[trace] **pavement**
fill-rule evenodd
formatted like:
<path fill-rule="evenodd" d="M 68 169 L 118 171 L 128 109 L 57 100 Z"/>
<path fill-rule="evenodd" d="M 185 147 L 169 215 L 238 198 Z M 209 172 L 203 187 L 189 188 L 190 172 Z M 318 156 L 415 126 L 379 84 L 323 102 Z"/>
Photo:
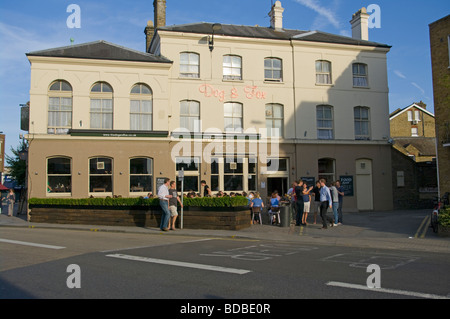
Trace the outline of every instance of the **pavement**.
<path fill-rule="evenodd" d="M 428 223 L 429 210 L 400 210 L 396 211 L 344 213 L 344 224 L 334 227 L 329 227 L 325 230 L 321 229 L 321 219 L 317 215 L 317 224 L 313 224 L 313 214 L 308 215 L 308 226 L 296 226 L 284 227 L 268 225 L 253 225 L 249 228 L 241 230 L 210 230 L 180 229 L 164 232 L 158 228 L 84 225 L 38 223 L 28 222 L 24 214 L 18 216 L 8 217 L 4 210 L 0 217 L 0 237 L 2 227 L 14 227 L 77 230 L 107 232 L 133 233 L 168 236 L 185 236 L 256 240 L 268 240 L 306 244 L 382 249 L 393 250 L 403 250 L 442 253 L 450 254 L 450 238 L 440 237 L 431 230 Z"/>

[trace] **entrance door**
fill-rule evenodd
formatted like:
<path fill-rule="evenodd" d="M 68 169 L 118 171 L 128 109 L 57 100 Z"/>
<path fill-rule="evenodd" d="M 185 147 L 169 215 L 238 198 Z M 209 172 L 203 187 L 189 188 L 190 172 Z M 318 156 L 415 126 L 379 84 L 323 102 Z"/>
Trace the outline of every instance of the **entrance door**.
<path fill-rule="evenodd" d="M 281 197 L 285 194 L 286 194 L 289 189 L 288 186 L 288 178 L 282 177 L 268 177 L 267 180 L 267 195 L 270 199 L 271 194 L 275 191 L 279 192 L 278 193 Z"/>
<path fill-rule="evenodd" d="M 358 210 L 362 211 L 373 210 L 373 196 L 372 173 L 372 161 L 367 159 L 356 160 L 356 186 L 357 206 Z"/>

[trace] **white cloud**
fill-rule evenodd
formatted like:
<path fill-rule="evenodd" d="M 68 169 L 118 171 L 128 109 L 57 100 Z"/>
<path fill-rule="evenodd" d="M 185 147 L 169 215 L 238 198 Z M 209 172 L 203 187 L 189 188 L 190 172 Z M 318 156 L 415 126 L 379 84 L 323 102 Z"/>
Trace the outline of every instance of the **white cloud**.
<path fill-rule="evenodd" d="M 403 79 L 406 79 L 406 76 L 398 70 L 394 70 L 394 74 L 395 74 L 399 77 Z"/>
<path fill-rule="evenodd" d="M 317 0 L 293 0 L 302 5 L 303 5 L 316 12 L 323 17 L 327 19 L 328 22 L 334 26 L 334 27 L 339 29 L 341 25 L 339 21 L 337 20 L 335 15 L 333 11 L 327 8 L 320 5 Z"/>
<path fill-rule="evenodd" d="M 412 85 L 421 91 L 422 94 L 425 94 L 425 90 L 416 83 L 415 82 L 411 82 Z"/>

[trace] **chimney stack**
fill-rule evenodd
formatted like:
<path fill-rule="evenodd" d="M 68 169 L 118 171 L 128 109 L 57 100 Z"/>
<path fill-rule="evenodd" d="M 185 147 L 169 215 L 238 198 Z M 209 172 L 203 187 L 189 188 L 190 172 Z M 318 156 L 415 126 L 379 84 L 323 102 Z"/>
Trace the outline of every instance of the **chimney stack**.
<path fill-rule="evenodd" d="M 149 20 L 144 32 L 146 35 L 146 52 L 150 51 L 149 50 L 149 47 L 153 37 L 156 28 L 165 26 L 166 24 L 166 0 L 154 0 L 153 7 L 154 5 L 154 24 L 153 21 Z"/>
<path fill-rule="evenodd" d="M 368 21 L 370 16 L 367 12 L 367 9 L 364 7 L 354 14 L 353 15 L 352 19 L 350 22 L 352 26 L 352 37 L 355 39 L 368 41 L 369 39 L 369 29 L 368 25 L 369 25 Z"/>
<path fill-rule="evenodd" d="M 282 8 L 281 3 L 280 1 L 276 1 L 274 5 L 272 6 L 271 10 L 268 15 L 269 15 L 271 24 L 271 28 L 275 29 L 277 31 L 283 31 L 283 16 L 284 8 Z"/>

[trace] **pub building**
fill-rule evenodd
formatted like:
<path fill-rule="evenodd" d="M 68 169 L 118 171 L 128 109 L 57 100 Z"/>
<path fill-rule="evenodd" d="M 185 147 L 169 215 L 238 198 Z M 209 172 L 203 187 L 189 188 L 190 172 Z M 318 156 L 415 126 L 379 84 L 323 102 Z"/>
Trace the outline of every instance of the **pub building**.
<path fill-rule="evenodd" d="M 201 22 L 189 24 L 165 26 L 166 0 L 154 0 L 155 22 L 149 21 L 145 30 L 146 52 L 137 51 L 104 41 L 99 41 L 27 53 L 31 68 L 30 111 L 28 139 L 29 143 L 29 198 L 135 197 L 157 192 L 157 188 L 165 176 L 175 180 L 180 170 L 184 168 L 184 190 L 202 191 L 201 180 L 205 180 L 214 194 L 219 191 L 240 193 L 258 191 L 265 200 L 276 189 L 281 196 L 287 192 L 292 182 L 302 178 L 311 183 L 322 177 L 330 182 L 341 179 L 346 188 L 344 211 L 392 210 L 392 189 L 387 68 L 387 55 L 391 46 L 368 41 L 368 15 L 364 7 L 354 14 L 351 21 L 352 38 L 316 31 L 303 31 L 283 28 L 283 6 L 277 0 L 269 12 L 270 26 L 264 27 Z"/>

